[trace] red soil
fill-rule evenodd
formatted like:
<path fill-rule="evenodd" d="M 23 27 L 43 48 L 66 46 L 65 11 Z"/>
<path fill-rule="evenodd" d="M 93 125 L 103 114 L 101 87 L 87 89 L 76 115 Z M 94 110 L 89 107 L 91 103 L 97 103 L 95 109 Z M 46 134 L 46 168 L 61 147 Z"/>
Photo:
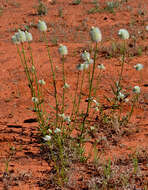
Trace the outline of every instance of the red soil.
<path fill-rule="evenodd" d="M 94 7 L 90 0 L 84 0 L 78 5 L 71 5 L 71 1 L 58 0 L 54 5 L 49 1 L 44 1 L 48 9 L 48 15 L 39 17 L 35 8 L 38 4 L 38 0 L 26 1 L 28 0 L 15 1 L 11 0 L 7 1 L 2 0 L 0 4 L 1 11 L 0 20 L 0 68 L 1 72 L 0 79 L 0 142 L 1 147 L 0 152 L 0 189 L 39 189 L 43 189 L 39 186 L 39 182 L 44 179 L 49 172 L 51 168 L 46 161 L 42 159 L 40 152 L 40 145 L 35 138 L 37 133 L 37 122 L 27 122 L 27 119 L 36 118 L 35 114 L 31 111 L 32 105 L 29 88 L 27 86 L 27 80 L 19 59 L 16 48 L 11 42 L 11 37 L 16 32 L 18 28 L 25 29 L 25 26 L 32 24 L 37 24 L 39 19 L 44 20 L 47 24 L 49 28 L 47 35 L 54 64 L 59 68 L 57 78 L 57 83 L 59 90 L 62 85 L 62 76 L 60 60 L 58 53 L 58 46 L 54 45 L 51 40 L 57 37 L 59 43 L 66 45 L 69 51 L 65 64 L 67 81 L 71 88 L 70 94 L 73 94 L 76 81 L 76 66 L 80 61 L 80 52 L 84 49 L 88 49 L 91 43 L 89 37 L 89 31 L 92 26 L 97 26 L 102 30 L 103 40 L 99 48 L 100 52 L 97 60 L 97 64 L 103 63 L 107 68 L 102 74 L 103 76 L 100 84 L 99 97 L 103 102 L 102 94 L 111 95 L 110 83 L 117 79 L 117 75 L 121 67 L 120 58 L 117 54 L 108 60 L 106 51 L 114 39 L 118 42 L 120 41 L 117 32 L 120 28 L 127 28 L 130 34 L 135 33 L 137 41 L 135 45 L 143 48 L 142 55 L 136 56 L 134 47 L 128 49 L 135 56 L 128 56 L 126 59 L 125 69 L 123 75 L 124 80 L 123 85 L 131 92 L 132 87 L 138 85 L 142 88 L 139 103 L 135 109 L 130 122 L 131 130 L 129 130 L 130 135 L 118 138 L 118 144 L 103 148 L 106 151 L 102 158 L 107 158 L 122 157 L 127 155 L 136 151 L 144 150 L 148 153 L 148 121 L 147 117 L 148 111 L 148 93 L 147 89 L 148 81 L 148 66 L 147 62 L 148 58 L 147 44 L 148 36 L 148 32 L 143 32 L 148 21 L 148 12 L 144 12 L 143 16 L 138 15 L 139 10 L 147 11 L 148 5 L 144 0 L 133 0 L 122 4 L 121 9 L 115 9 L 115 13 L 104 12 L 92 14 L 88 14 L 87 11 Z M 30 32 L 32 33 L 34 40 L 32 44 L 33 53 L 40 78 L 46 80 L 46 89 L 51 90 L 51 81 L 50 66 L 48 62 L 48 58 L 44 43 L 40 41 L 40 32 L 34 27 L 30 27 Z M 144 68 L 141 72 L 142 77 L 139 82 L 139 72 L 135 71 L 132 67 L 138 63 L 144 64 Z M 86 147 L 86 154 L 91 148 L 91 144 L 88 143 Z M 105 6 L 105 1 L 103 0 L 99 2 L 101 7 Z M 59 9 L 62 8 L 63 17 L 59 17 Z M 147 165 L 144 165 L 145 171 L 148 176 L 148 170 Z M 129 111 L 130 106 L 127 104 L 125 111 Z M 7 173 L 6 167 L 9 160 L 8 166 L 9 176 Z M 75 189 L 81 189 L 81 186 L 76 185 Z M 85 86 L 84 93 L 87 93 L 87 86 Z M 133 43 L 130 38 L 128 44 Z M 70 112 L 70 107 L 68 107 L 67 112 Z M 144 34 L 144 40 L 140 37 Z M 139 30 L 142 34 L 138 35 Z M 53 101 L 51 98 L 49 101 Z"/>

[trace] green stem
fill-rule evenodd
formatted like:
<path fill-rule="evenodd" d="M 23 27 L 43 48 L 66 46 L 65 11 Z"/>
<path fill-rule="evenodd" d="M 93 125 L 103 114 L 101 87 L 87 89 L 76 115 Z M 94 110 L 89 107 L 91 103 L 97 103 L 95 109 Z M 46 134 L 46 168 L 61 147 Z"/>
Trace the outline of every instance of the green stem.
<path fill-rule="evenodd" d="M 35 85 L 36 83 L 37 91 L 37 96 L 39 101 L 42 101 L 43 97 L 42 91 L 42 87 L 41 85 L 41 90 L 39 87 L 37 75 L 36 70 L 34 63 L 33 55 L 32 53 L 32 49 L 30 45 L 30 43 L 28 43 L 30 52 L 32 67 L 34 67 Z M 35 104 L 35 108 L 37 112 L 38 118 L 39 123 L 40 121 L 40 125 L 41 127 L 42 133 L 44 133 L 45 121 L 43 111 L 40 103 L 36 105 Z"/>
<path fill-rule="evenodd" d="M 64 104 L 65 98 L 65 75 L 64 62 L 64 56 L 62 56 L 62 65 L 63 79 L 63 88 L 62 101 L 62 113 L 64 113 L 64 106 L 65 102 Z M 61 129 L 63 133 L 64 136 L 64 127 L 62 130 L 63 122 L 63 118 L 61 121 Z"/>
<path fill-rule="evenodd" d="M 79 109 L 82 95 L 82 90 L 84 81 L 85 71 L 86 70 L 83 70 L 82 79 L 80 87 L 80 92 L 79 96 L 77 109 L 75 113 L 75 121 L 79 112 Z"/>
<path fill-rule="evenodd" d="M 79 79 L 80 73 L 78 70 L 78 74 L 76 86 L 75 94 L 73 102 L 73 106 L 72 110 L 71 117 L 72 118 L 74 110 L 75 110 L 76 103 L 76 99 L 78 88 L 79 84 L 78 86 L 79 82 Z"/>
<path fill-rule="evenodd" d="M 33 66 L 34 68 L 35 82 L 37 87 L 38 98 L 40 98 L 40 93 L 38 81 L 37 76 L 36 69 L 34 63 L 33 54 L 32 53 L 32 49 L 30 45 L 30 43 L 28 43 L 30 52 L 31 60 L 32 64 L 32 68 Z"/>
<path fill-rule="evenodd" d="M 29 71 L 26 58 L 24 47 L 23 43 L 21 43 L 22 47 L 22 51 L 24 59 L 24 67 L 25 71 L 29 84 L 29 89 L 30 87 L 32 97 L 36 96 L 35 95 L 35 94 L 32 82 Z"/>
<path fill-rule="evenodd" d="M 80 92 L 78 102 L 77 108 L 76 108 L 74 120 L 73 125 L 71 129 L 71 131 L 72 131 L 75 125 L 78 113 L 79 113 L 79 109 L 81 100 L 82 90 L 84 81 L 85 71 L 84 69 L 83 71 L 82 78 L 80 88 Z"/>
<path fill-rule="evenodd" d="M 94 77 L 95 68 L 96 62 L 96 58 L 98 49 L 97 42 L 96 44 L 94 56 L 94 61 L 92 73 L 90 84 L 89 89 L 89 93 L 88 100 L 87 109 L 85 115 L 83 119 L 81 132 L 80 137 L 80 143 L 81 145 L 82 137 L 84 132 L 86 119 L 88 116 L 90 106 L 91 100 L 91 95 L 93 83 Z"/>
<path fill-rule="evenodd" d="M 51 57 L 49 48 L 48 43 L 46 36 L 46 33 L 44 33 L 44 39 L 45 41 L 48 54 L 49 61 L 51 66 L 52 75 L 53 79 L 54 93 L 55 100 L 56 104 L 56 128 L 58 124 L 58 110 L 59 112 L 58 103 L 57 90 L 56 86 L 56 82 L 55 73 L 53 68 L 53 64 L 52 57 Z"/>
<path fill-rule="evenodd" d="M 123 49 L 122 62 L 121 69 L 119 77 L 118 86 L 119 88 L 120 86 L 120 84 L 123 77 L 123 73 L 125 61 L 126 45 L 125 39 L 124 41 L 124 45 L 123 43 L 124 47 L 123 45 L 124 51 Z M 117 91 L 117 97 L 118 95 L 120 90 L 119 89 L 118 87 Z"/>
<path fill-rule="evenodd" d="M 23 57 L 22 59 L 21 53 L 17 44 L 16 43 L 17 51 L 18 52 L 21 62 L 21 63 L 23 66 L 24 69 L 25 67 L 25 66 L 23 62 Z"/>
<path fill-rule="evenodd" d="M 22 50 L 23 56 L 24 57 L 22 58 L 22 57 L 21 53 L 17 44 L 16 43 L 17 51 L 18 52 L 21 62 L 21 63 L 24 69 L 29 83 L 29 87 L 31 90 L 31 95 L 34 96 L 34 92 L 32 84 L 32 81 L 30 77 L 29 70 L 27 64 L 25 53 L 23 43 L 22 46 Z M 23 58 L 24 58 L 24 61 L 23 59 Z"/>
<path fill-rule="evenodd" d="M 89 85 L 90 87 L 91 79 L 91 67 L 89 65 Z"/>
<path fill-rule="evenodd" d="M 64 55 L 62 58 L 62 65 L 63 79 L 63 89 L 62 102 L 62 113 L 64 113 L 64 107 L 65 93 L 65 86 L 64 88 L 65 84 L 65 74 L 64 70 L 65 72 L 64 67 Z"/>
<path fill-rule="evenodd" d="M 133 103 L 131 109 L 131 110 L 128 116 L 128 123 L 130 121 L 132 114 L 134 110 L 134 107 L 136 103 L 137 100 L 138 102 L 138 95 L 136 95 L 133 99 Z"/>
<path fill-rule="evenodd" d="M 21 62 L 25 71 L 29 84 L 29 85 L 31 92 L 32 97 L 36 97 L 34 88 L 33 87 L 32 81 L 30 75 L 28 67 L 25 53 L 23 43 L 22 45 L 22 49 L 23 57 L 22 59 L 21 53 L 17 44 L 17 51 L 21 60 Z M 44 120 L 43 116 L 39 107 L 39 104 L 38 103 L 34 103 L 34 107 L 37 113 L 39 124 L 41 127 L 41 131 L 44 125 Z M 24 57 L 24 62 L 23 60 Z"/>

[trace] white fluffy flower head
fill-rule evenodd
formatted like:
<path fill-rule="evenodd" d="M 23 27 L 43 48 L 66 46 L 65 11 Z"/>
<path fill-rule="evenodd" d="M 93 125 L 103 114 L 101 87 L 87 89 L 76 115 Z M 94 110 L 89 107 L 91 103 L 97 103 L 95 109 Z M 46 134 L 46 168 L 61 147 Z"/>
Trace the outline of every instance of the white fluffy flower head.
<path fill-rule="evenodd" d="M 38 103 L 38 98 L 34 97 L 32 97 L 32 102 L 37 103 Z"/>
<path fill-rule="evenodd" d="M 148 31 L 148 25 L 146 25 L 145 30 Z"/>
<path fill-rule="evenodd" d="M 137 64 L 133 67 L 138 71 L 142 70 L 144 66 L 141 64 Z"/>
<path fill-rule="evenodd" d="M 63 88 L 67 89 L 71 87 L 70 86 L 68 83 L 65 83 L 63 87 Z"/>
<path fill-rule="evenodd" d="M 92 41 L 95 42 L 100 42 L 102 39 L 102 35 L 100 29 L 97 27 L 93 27 L 93 25 L 90 31 L 90 36 Z"/>
<path fill-rule="evenodd" d="M 128 31 L 125 29 L 120 29 L 118 32 L 118 34 L 121 38 L 125 40 L 128 39 L 129 39 L 130 36 Z"/>
<path fill-rule="evenodd" d="M 19 28 L 18 32 L 14 33 L 16 34 L 12 36 L 12 42 L 15 44 L 23 43 L 27 41 L 25 32 L 20 30 Z"/>
<path fill-rule="evenodd" d="M 51 136 L 49 135 L 44 135 L 46 136 L 42 138 L 46 141 L 50 141 L 51 140 Z"/>
<path fill-rule="evenodd" d="M 23 43 L 26 41 L 26 36 L 24 31 L 22 31 L 19 29 L 17 34 L 16 34 L 20 42 Z"/>
<path fill-rule="evenodd" d="M 133 89 L 133 92 L 137 94 L 140 94 L 141 91 L 139 86 L 135 86 Z"/>
<path fill-rule="evenodd" d="M 60 44 L 59 50 L 59 54 L 62 56 L 69 54 L 68 53 L 67 47 L 64 45 Z"/>
<path fill-rule="evenodd" d="M 97 67 L 101 70 L 105 70 L 105 66 L 103 64 L 99 64 Z"/>
<path fill-rule="evenodd" d="M 70 123 L 71 121 L 70 116 L 65 116 L 64 120 L 65 122 Z"/>
<path fill-rule="evenodd" d="M 63 114 L 59 114 L 59 116 L 63 118 L 64 121 L 70 123 L 71 121 L 70 117 L 69 116 L 65 116 L 64 112 Z"/>
<path fill-rule="evenodd" d="M 85 61 L 89 60 L 90 58 L 90 53 L 85 50 L 81 55 L 82 59 Z"/>
<path fill-rule="evenodd" d="M 61 129 L 57 128 L 53 131 L 56 133 L 60 133 L 61 131 Z"/>
<path fill-rule="evenodd" d="M 37 82 L 41 85 L 45 85 L 47 83 L 43 80 L 45 79 L 42 79 Z"/>
<path fill-rule="evenodd" d="M 37 28 L 38 26 L 39 31 L 44 32 L 48 31 L 47 30 L 47 26 L 45 22 L 40 20 L 38 22 Z"/>
<path fill-rule="evenodd" d="M 13 35 L 11 39 L 14 44 L 20 44 L 20 42 L 16 35 L 17 34 Z"/>
<path fill-rule="evenodd" d="M 126 96 L 122 93 L 120 91 L 117 97 L 119 101 L 124 99 L 125 97 Z"/>
<path fill-rule="evenodd" d="M 31 42 L 33 39 L 32 34 L 26 31 L 25 30 L 26 40 L 27 42 Z"/>

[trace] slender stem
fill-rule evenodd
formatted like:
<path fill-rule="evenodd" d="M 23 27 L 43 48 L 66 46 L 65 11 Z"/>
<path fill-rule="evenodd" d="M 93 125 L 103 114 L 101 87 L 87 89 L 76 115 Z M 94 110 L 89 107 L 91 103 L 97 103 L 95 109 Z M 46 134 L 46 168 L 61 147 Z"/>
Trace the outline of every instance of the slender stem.
<path fill-rule="evenodd" d="M 36 69 L 34 63 L 33 54 L 32 53 L 32 49 L 30 44 L 28 41 L 29 48 L 31 59 L 32 67 L 34 67 L 34 69 L 33 73 L 35 77 L 35 82 L 37 89 L 37 96 L 40 102 L 41 100 L 42 102 L 43 97 L 42 90 L 42 84 L 40 89 L 39 86 L 37 75 Z M 43 111 L 41 107 L 41 103 L 40 105 L 39 103 L 40 109 L 41 110 L 42 110 L 44 113 L 45 109 Z M 44 105 L 44 101 L 43 104 L 43 109 L 45 106 Z M 33 82 L 33 77 L 32 80 Z M 43 117 L 42 118 L 43 120 Z"/>
<path fill-rule="evenodd" d="M 78 71 L 77 81 L 76 86 L 75 94 L 73 102 L 73 106 L 72 110 L 71 117 L 72 118 L 74 110 L 75 110 L 76 103 L 76 99 L 78 88 L 79 84 L 78 86 L 79 83 L 79 80 L 80 72 Z"/>
<path fill-rule="evenodd" d="M 100 69 L 98 74 L 96 87 L 94 92 L 94 96 L 96 96 L 96 92 L 98 89 L 98 87 L 100 83 L 102 77 L 102 73 Z"/>
<path fill-rule="evenodd" d="M 35 85 L 36 83 L 37 91 L 37 96 L 40 102 L 41 100 L 43 95 L 42 94 L 42 87 L 41 85 L 41 90 L 39 87 L 37 75 L 36 70 L 34 63 L 33 55 L 32 53 L 32 49 L 30 45 L 30 43 L 28 43 L 30 52 L 32 67 L 34 67 Z M 43 134 L 44 132 L 45 123 L 44 116 L 42 115 L 45 115 L 41 112 L 43 111 L 40 103 L 36 105 L 35 104 L 35 108 L 37 112 L 39 123 L 40 121 L 40 124 L 41 128 Z"/>
<path fill-rule="evenodd" d="M 48 54 L 49 61 L 51 66 L 52 75 L 53 79 L 54 93 L 55 100 L 56 104 L 56 126 L 57 128 L 58 118 L 58 110 L 59 112 L 58 103 L 57 90 L 56 86 L 56 82 L 55 73 L 53 68 L 53 64 L 52 57 L 51 57 L 49 48 L 48 43 L 46 36 L 46 33 L 44 33 L 44 39 L 45 41 Z"/>
<path fill-rule="evenodd" d="M 84 82 L 85 70 L 83 70 L 82 79 L 80 87 L 80 92 L 79 96 L 77 109 L 75 113 L 75 120 L 79 112 L 80 102 L 81 102 L 82 92 L 83 84 Z"/>
<path fill-rule="evenodd" d="M 89 65 L 89 86 L 90 88 L 91 78 L 91 67 Z"/>
<path fill-rule="evenodd" d="M 17 44 L 16 43 L 17 51 L 18 52 L 21 62 L 21 64 L 23 65 L 24 69 L 25 67 L 22 56 L 21 57 L 21 53 Z"/>
<path fill-rule="evenodd" d="M 85 115 L 83 119 L 81 132 L 80 137 L 80 143 L 81 145 L 82 137 L 82 136 L 84 132 L 86 119 L 88 116 L 90 106 L 91 100 L 91 93 L 93 84 L 94 76 L 96 62 L 96 58 L 98 50 L 98 47 L 96 42 L 96 44 L 94 56 L 94 61 L 92 73 L 90 84 L 89 91 L 88 101 L 87 108 Z"/>
<path fill-rule="evenodd" d="M 32 97 L 35 97 L 35 91 L 33 87 L 32 80 L 31 80 L 29 71 L 28 67 L 25 53 L 23 43 L 22 46 L 22 54 L 23 52 L 24 62 L 21 54 L 21 53 L 17 44 L 17 51 L 21 60 L 21 62 L 24 68 L 29 84 L 30 90 L 31 88 L 31 93 Z M 44 120 L 43 116 L 39 107 L 39 104 L 38 103 L 34 103 L 34 107 L 37 113 L 39 124 L 41 127 L 41 131 L 44 126 Z"/>
<path fill-rule="evenodd" d="M 64 113 L 64 108 L 65 102 L 64 104 L 65 98 L 65 75 L 64 62 L 64 56 L 62 56 L 61 60 L 62 58 L 62 65 L 63 79 L 63 88 L 62 101 L 62 113 Z M 63 118 L 61 121 L 61 128 L 64 136 L 64 127 L 62 130 L 63 122 Z"/>
<path fill-rule="evenodd" d="M 35 81 L 37 88 L 38 97 L 40 98 L 40 93 L 38 81 L 37 76 L 36 69 L 34 63 L 33 54 L 32 53 L 32 49 L 30 43 L 28 43 L 30 52 L 31 59 L 32 65 L 34 68 Z"/>
<path fill-rule="evenodd" d="M 136 103 L 137 100 L 138 102 L 138 95 L 136 95 L 133 99 L 133 103 L 131 109 L 131 110 L 128 116 L 128 123 L 130 121 L 132 114 L 134 110 L 134 107 Z"/>
<path fill-rule="evenodd" d="M 62 65 L 63 79 L 63 89 L 62 102 L 62 113 L 64 113 L 64 107 L 65 93 L 65 76 L 64 63 L 64 55 L 62 58 Z"/>
<path fill-rule="evenodd" d="M 24 47 L 23 43 L 21 43 L 22 47 L 22 51 L 24 59 L 24 65 L 25 73 L 26 73 L 29 84 L 29 88 L 31 89 L 31 93 L 32 97 L 35 96 L 35 92 L 33 87 L 32 82 L 29 71 L 26 58 Z"/>
<path fill-rule="evenodd" d="M 31 78 L 30 77 L 28 68 L 26 62 L 26 58 L 23 45 L 22 44 L 22 48 L 24 60 L 23 59 L 21 53 L 17 44 L 16 43 L 17 51 L 18 52 L 21 62 L 21 63 L 24 69 L 29 83 L 29 87 L 31 88 L 32 87 L 31 82 Z M 33 96 L 33 90 L 32 88 L 31 93 Z"/>
<path fill-rule="evenodd" d="M 82 92 L 83 84 L 84 82 L 85 70 L 83 70 L 82 78 L 80 86 L 80 92 L 78 101 L 77 106 L 75 113 L 75 116 L 72 128 L 71 127 L 71 131 L 72 131 L 75 125 L 75 124 L 77 118 L 78 112 L 79 114 L 79 109 L 80 105 Z"/>
<path fill-rule="evenodd" d="M 119 77 L 118 86 L 119 88 L 120 86 L 120 84 L 123 77 L 123 73 L 125 61 L 126 45 L 126 41 L 124 40 L 123 48 L 123 52 L 122 61 L 121 69 Z M 117 96 L 119 92 L 120 91 L 118 87 L 117 91 Z"/>

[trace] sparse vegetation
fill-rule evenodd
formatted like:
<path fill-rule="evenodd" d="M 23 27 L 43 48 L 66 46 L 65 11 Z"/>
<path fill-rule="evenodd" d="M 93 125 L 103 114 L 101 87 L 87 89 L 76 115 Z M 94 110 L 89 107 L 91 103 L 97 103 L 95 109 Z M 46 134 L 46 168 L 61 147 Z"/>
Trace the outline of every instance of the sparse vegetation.
<path fill-rule="evenodd" d="M 72 3 L 72 5 L 79 5 L 81 2 L 81 0 L 74 0 Z"/>
<path fill-rule="evenodd" d="M 127 0 L 108 1 L 103 4 L 102 2 L 97 0 L 86 3 L 80 0 L 75 0 L 70 3 L 64 2 L 70 7 L 83 9 L 82 16 L 84 12 L 88 16 L 82 20 L 81 15 L 70 18 L 70 28 L 67 23 L 66 18 L 69 13 L 65 8 L 67 6 L 61 2 L 52 0 L 46 6 L 41 0 L 36 7 L 37 14 L 30 14 L 34 21 L 29 23 L 25 20 L 23 24 L 19 24 L 18 29 L 13 30 L 12 42 L 16 49 L 19 58 L 27 80 L 27 84 L 23 91 L 30 90 L 29 103 L 30 107 L 26 109 L 36 117 L 24 120 L 24 126 L 18 125 L 10 125 L 7 123 L 1 124 L 11 129 L 15 128 L 20 130 L 12 140 L 21 146 L 20 148 L 11 145 L 8 151 L 8 157 L 5 153 L 4 166 L 0 178 L 4 185 L 4 189 L 9 189 L 12 185 L 20 187 L 20 180 L 25 182 L 29 180 L 32 174 L 31 170 L 25 171 L 15 171 L 13 168 L 14 161 L 23 150 L 22 146 L 25 146 L 25 160 L 30 156 L 33 160 L 36 156 L 38 160 L 45 160 L 48 164 L 45 166 L 47 170 L 42 172 L 44 179 L 38 178 L 37 187 L 45 189 L 61 189 L 116 190 L 123 190 L 148 189 L 147 174 L 147 162 L 148 158 L 147 147 L 140 146 L 136 150 L 125 141 L 143 142 L 136 139 L 140 131 L 140 125 L 145 125 L 142 131 L 146 130 L 145 124 L 140 124 L 141 120 L 145 117 L 142 106 L 146 106 L 143 99 L 143 90 L 146 86 L 143 75 L 143 69 L 146 73 L 146 63 L 139 61 L 143 54 L 147 55 L 147 48 L 144 42 L 147 39 L 146 12 L 139 12 L 142 8 L 137 9 L 140 17 L 140 24 L 141 28 L 137 29 L 138 23 L 134 16 L 130 20 L 117 25 L 115 16 L 117 11 L 122 15 L 119 11 L 121 5 L 126 6 Z M 5 99 L 5 105 L 10 104 L 13 96 L 16 98 L 16 105 L 18 104 L 17 100 L 21 98 L 22 92 L 19 88 L 17 82 L 17 90 L 9 97 Z M 32 146 L 33 143 L 37 143 L 39 152 L 35 154 L 29 151 L 28 145 Z M 53 16 L 47 11 L 49 6 L 54 7 L 56 11 Z M 16 116 L 13 112 L 7 116 L 12 118 Z M 20 132 L 22 140 L 17 140 L 17 136 Z M 132 74 L 130 79 L 128 75 L 129 70 Z M 36 21 L 33 17 L 38 17 L 38 24 Z M 24 129 L 27 122 L 27 133 Z M 138 114 L 134 117 L 135 109 Z M 42 59 L 44 64 L 38 63 Z M 30 142 L 24 138 L 31 138 Z M 98 23 L 97 17 L 102 20 Z M 47 13 L 53 18 L 49 19 Z M 106 25 L 100 24 L 106 21 Z M 143 138 L 148 134 L 142 134 Z M 89 23 L 94 24 L 91 28 Z M 30 124 L 36 122 L 35 126 Z M 80 6 L 70 6 L 80 4 Z M 11 134 L 13 130 L 8 131 Z M 36 126 L 36 134 L 34 130 Z M 136 57 L 137 62 L 134 62 Z"/>
<path fill-rule="evenodd" d="M 91 53 L 93 55 L 92 59 L 89 52 L 85 51 L 81 54 L 82 60 L 85 61 L 77 66 L 78 71 L 77 86 L 73 100 L 73 108 L 70 116 L 66 115 L 65 98 L 66 88 L 70 87 L 67 83 L 66 79 L 64 62 L 68 52 L 67 47 L 61 44 L 59 48 L 59 52 L 62 65 L 63 84 L 62 91 L 62 99 L 59 95 L 59 89 L 57 89 L 56 76 L 56 72 L 53 65 L 53 59 L 50 53 L 47 37 L 46 36 L 47 26 L 45 22 L 39 20 L 38 28 L 43 35 L 44 42 L 45 42 L 52 73 L 53 86 L 55 102 L 53 113 L 45 110 L 44 108 L 45 100 L 42 86 L 45 85 L 45 80 L 38 80 L 30 42 L 32 41 L 32 33 L 24 32 L 20 30 L 12 37 L 12 41 L 16 44 L 19 56 L 27 77 L 30 90 L 31 90 L 32 100 L 34 104 L 34 109 L 37 115 L 41 135 L 45 142 L 46 151 L 50 161 L 54 162 L 54 167 L 56 171 L 55 178 L 55 183 L 61 187 L 65 185 L 67 180 L 66 176 L 69 169 L 69 163 L 75 160 L 77 154 L 77 160 L 83 163 L 89 159 L 85 155 L 85 144 L 87 141 L 86 137 L 89 133 L 89 119 L 96 114 L 91 110 L 94 109 L 100 113 L 98 120 L 103 126 L 108 125 L 114 130 L 116 134 L 121 133 L 121 127 L 127 126 L 128 123 L 132 115 L 135 104 L 138 100 L 140 92 L 140 87 L 136 85 L 133 89 L 133 99 L 131 103 L 131 111 L 125 115 L 122 114 L 123 106 L 123 102 L 126 104 L 127 97 L 124 91 L 122 83 L 123 77 L 123 71 L 125 66 L 126 50 L 126 43 L 130 36 L 127 30 L 121 29 L 117 32 L 123 41 L 120 51 L 122 57 L 121 62 L 121 70 L 119 73 L 118 80 L 111 87 L 114 97 L 115 98 L 110 99 L 106 96 L 105 96 L 109 104 L 110 110 L 109 114 L 105 114 L 104 107 L 101 103 L 96 101 L 97 98 L 92 95 L 94 87 L 94 81 L 98 51 L 98 45 L 102 38 L 102 34 L 99 28 L 93 26 L 90 31 L 90 36 L 95 45 Z M 80 109 L 82 99 L 81 95 L 83 87 L 85 75 L 88 75 L 88 90 L 86 110 Z M 111 159 L 109 162 L 104 168 L 104 174 L 105 178 L 102 182 L 103 187 L 107 187 L 111 177 Z M 29 49 L 30 53 L 31 63 L 27 63 L 26 51 L 24 48 L 24 42 L 28 42 Z M 134 174 L 137 170 L 136 159 L 133 159 L 134 163 Z M 105 70 L 104 64 L 98 65 L 98 69 Z M 77 134 L 75 138 L 72 137 L 73 130 L 77 130 Z M 48 116 L 50 114 L 54 115 L 49 124 Z M 82 71 L 82 81 L 79 81 L 79 76 Z M 80 95 L 77 97 L 78 86 L 80 89 Z M 94 131 L 91 130 L 91 134 L 94 136 Z M 95 155 L 95 163 L 97 160 L 97 155 Z M 79 120 L 80 124 L 76 124 L 77 120 Z M 88 68 L 90 72 L 86 72 Z M 69 153 L 72 156 L 69 158 Z M 91 64 L 93 65 L 91 69 Z M 91 127 L 95 127 L 95 125 Z"/>
<path fill-rule="evenodd" d="M 40 0 L 39 1 L 39 3 L 37 9 L 37 14 L 41 16 L 42 15 L 47 15 L 47 11 L 48 13 L 46 5 Z"/>

